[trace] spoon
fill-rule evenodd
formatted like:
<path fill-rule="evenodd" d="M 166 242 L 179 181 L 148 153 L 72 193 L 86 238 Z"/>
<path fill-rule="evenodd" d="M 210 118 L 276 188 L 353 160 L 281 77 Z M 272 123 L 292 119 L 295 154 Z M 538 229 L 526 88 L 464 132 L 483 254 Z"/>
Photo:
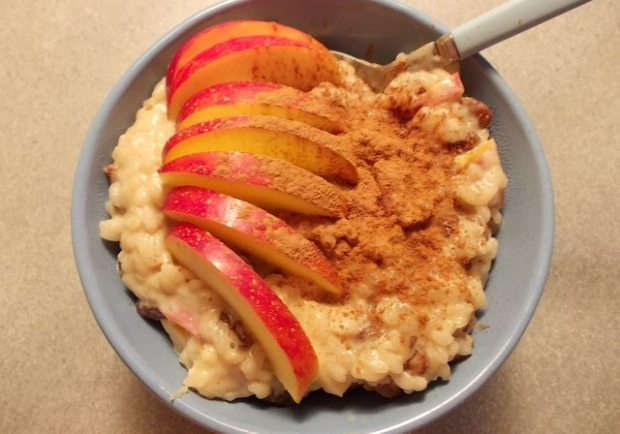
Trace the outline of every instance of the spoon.
<path fill-rule="evenodd" d="M 331 51 L 339 60 L 344 60 L 353 66 L 358 76 L 376 92 L 382 92 L 389 83 L 401 72 L 437 68 L 448 68 L 454 64 L 482 50 L 585 3 L 591 0 L 511 0 L 458 27 L 451 32 L 407 54 L 401 54 L 393 61 L 385 66 L 373 63 L 336 51 Z"/>

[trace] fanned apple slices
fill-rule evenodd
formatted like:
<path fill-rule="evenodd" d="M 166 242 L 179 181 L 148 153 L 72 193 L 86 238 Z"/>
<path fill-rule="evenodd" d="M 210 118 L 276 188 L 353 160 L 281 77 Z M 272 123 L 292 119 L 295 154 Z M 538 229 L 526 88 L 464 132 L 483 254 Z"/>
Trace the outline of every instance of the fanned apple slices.
<path fill-rule="evenodd" d="M 337 187 L 319 176 L 293 165 L 286 161 L 249 153 L 237 152 L 214 151 L 189 154 L 162 165 L 159 172 L 164 184 L 171 186 L 191 185 L 206 188 L 241 199 L 268 210 L 283 210 L 302 214 L 331 217 L 345 217 L 348 208 L 346 198 Z"/>
<path fill-rule="evenodd" d="M 193 153 L 209 151 L 233 151 L 248 152 L 286 160 L 327 179 L 340 179 L 355 184 L 358 180 L 357 168 L 346 156 L 338 137 L 301 122 L 269 116 L 232 116 L 199 123 L 179 131 L 168 140 L 163 150 L 163 161 L 166 163 L 182 156 Z"/>
<path fill-rule="evenodd" d="M 176 133 L 165 143 L 159 173 L 165 185 L 172 187 L 161 210 L 174 224 L 167 235 L 166 244 L 174 260 L 188 269 L 222 297 L 263 347 L 278 379 L 297 403 L 303 398 L 317 375 L 319 363 L 310 341 L 293 314 L 261 277 L 229 247 L 242 250 L 291 274 L 301 276 L 323 290 L 338 295 L 342 291 L 337 271 L 317 246 L 285 222 L 266 211 L 272 209 L 338 218 L 346 216 L 348 205 L 340 187 L 330 181 L 358 182 L 357 169 L 337 133 L 341 131 L 338 123 L 322 115 L 321 102 L 306 92 L 324 82 L 341 83 L 337 60 L 329 50 L 309 34 L 277 23 L 258 21 L 231 21 L 204 30 L 191 37 L 177 50 L 168 67 L 166 81 L 168 118 L 176 122 Z M 197 333 L 184 311 L 170 314 L 168 319 L 191 333 Z"/>
<path fill-rule="evenodd" d="M 300 41 L 316 47 L 319 49 L 324 49 L 321 43 L 310 35 L 295 28 L 274 22 L 254 20 L 233 20 L 212 26 L 197 33 L 186 40 L 176 51 L 168 65 L 166 79 L 167 83 L 170 84 L 179 70 L 200 53 L 220 43 L 229 41 L 231 39 L 250 36 L 278 36 Z"/>
<path fill-rule="evenodd" d="M 333 133 L 339 132 L 341 128 L 338 123 L 318 113 L 323 108 L 321 101 L 305 92 L 300 91 L 292 87 L 279 84 L 253 81 L 235 81 L 220 83 L 203 89 L 190 98 L 184 105 L 177 118 L 177 130 L 181 130 L 195 124 L 213 119 L 239 115 L 269 115 L 303 122 L 311 126 Z"/>
<path fill-rule="evenodd" d="M 326 291 L 340 295 L 341 289 L 337 273 L 329 261 L 317 246 L 279 218 L 247 202 L 203 188 L 186 186 L 173 188 L 168 195 L 162 209 L 165 215 L 173 220 L 189 222 L 206 230 L 227 244 L 238 248 L 295 275 L 304 277 L 314 282 Z"/>
<path fill-rule="evenodd" d="M 176 260 L 205 282 L 227 302 L 253 334 L 254 338 L 261 343 L 271 361 L 276 376 L 290 394 L 295 402 L 300 402 L 317 375 L 319 362 L 311 343 L 297 320 L 286 306 L 251 267 L 219 240 L 204 230 L 189 223 L 180 223 L 170 229 L 166 239 L 166 245 Z"/>
<path fill-rule="evenodd" d="M 320 48 L 306 42 L 284 37 L 267 35 L 256 35 L 230 39 L 215 45 L 199 53 L 176 72 L 168 87 L 168 101 L 169 117 L 175 120 L 184 103 L 194 94 L 205 87 L 226 81 L 245 80 L 253 80 L 280 83 L 307 91 L 324 81 L 337 82 L 339 78 L 337 62 L 328 50 Z"/>

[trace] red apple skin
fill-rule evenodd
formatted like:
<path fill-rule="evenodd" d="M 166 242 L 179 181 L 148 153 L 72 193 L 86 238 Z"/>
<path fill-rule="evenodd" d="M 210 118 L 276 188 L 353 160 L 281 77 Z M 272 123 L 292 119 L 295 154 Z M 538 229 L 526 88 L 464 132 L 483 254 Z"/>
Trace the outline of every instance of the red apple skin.
<path fill-rule="evenodd" d="M 206 230 L 226 243 L 262 259 L 291 273 L 306 278 L 332 294 L 340 294 L 342 290 L 337 272 L 318 247 L 282 220 L 247 202 L 210 190 L 198 187 L 185 186 L 175 188 L 170 191 L 162 207 L 165 216 L 174 220 L 189 222 Z"/>
<path fill-rule="evenodd" d="M 220 83 L 204 88 L 191 97 L 183 107 L 177 119 L 180 122 L 194 112 L 206 107 L 217 105 L 226 105 L 254 101 L 257 95 L 264 92 L 269 92 L 281 90 L 287 86 L 281 84 L 255 81 L 241 80 L 243 81 L 229 81 Z"/>
<path fill-rule="evenodd" d="M 311 94 L 281 84 L 252 81 L 230 81 L 216 84 L 200 90 L 187 101 L 182 108 L 177 118 L 177 131 L 197 123 L 218 118 L 237 115 L 270 115 L 303 122 L 314 127 L 333 133 L 341 132 L 342 128 L 338 123 L 320 114 L 320 106 Z M 308 109 L 313 101 L 314 107 Z M 278 96 L 274 99 L 269 97 Z"/>
<path fill-rule="evenodd" d="M 461 80 L 459 73 L 453 73 L 453 74 L 433 86 L 426 92 L 421 95 L 422 104 L 426 106 L 435 106 L 447 102 L 455 101 L 461 98 L 464 92 L 464 86 Z"/>
<path fill-rule="evenodd" d="M 231 20 L 210 27 L 196 33 L 188 38 L 175 52 L 167 68 L 166 80 L 167 86 L 171 83 L 177 71 L 189 61 L 201 52 L 217 44 L 233 38 L 246 36 L 261 35 L 281 36 L 299 40 L 319 47 L 323 47 L 321 43 L 310 35 L 295 28 L 287 26 L 277 22 L 254 20 Z"/>
<path fill-rule="evenodd" d="M 159 172 L 165 185 L 172 186 L 188 185 L 206 188 L 241 199 L 268 210 L 282 210 L 309 215 L 332 217 L 344 217 L 348 209 L 346 197 L 332 184 L 313 173 L 293 165 L 286 161 L 249 153 L 219 151 L 221 152 L 203 152 L 186 155 L 164 164 L 160 167 Z M 324 192 L 319 201 L 312 192 Z M 299 185 L 300 178 L 305 180 L 304 185 Z"/>
<path fill-rule="evenodd" d="M 339 179 L 355 184 L 359 179 L 356 167 L 339 147 L 342 143 L 338 137 L 296 121 L 287 120 L 270 116 L 232 116 L 195 124 L 174 134 L 166 143 L 163 150 L 163 162 L 165 163 L 188 154 L 211 151 L 229 151 L 248 152 L 285 160 L 327 179 Z"/>
<path fill-rule="evenodd" d="M 229 304 L 256 339 L 263 347 L 274 368 L 275 375 L 296 402 L 300 402 L 315 379 L 318 371 L 318 359 L 310 341 L 299 323 L 290 311 L 259 275 L 236 254 L 210 233 L 189 223 L 179 223 L 171 228 L 166 238 L 166 245 L 176 261 L 187 268 L 215 291 Z"/>
<path fill-rule="evenodd" d="M 168 118 L 176 120 L 179 112 L 188 99 L 203 88 L 226 81 L 247 80 L 281 83 L 305 91 L 309 90 L 326 81 L 336 83 L 341 82 L 336 60 L 330 51 L 301 41 L 283 37 L 259 35 L 230 39 L 213 46 L 202 52 L 177 71 L 168 89 Z"/>

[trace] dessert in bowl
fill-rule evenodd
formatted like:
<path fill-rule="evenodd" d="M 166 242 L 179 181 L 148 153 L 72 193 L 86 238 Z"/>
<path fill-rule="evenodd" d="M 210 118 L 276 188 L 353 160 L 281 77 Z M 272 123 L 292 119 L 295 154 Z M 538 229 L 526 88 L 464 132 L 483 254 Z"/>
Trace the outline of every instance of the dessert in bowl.
<path fill-rule="evenodd" d="M 461 81 L 448 73 L 428 73 L 407 78 L 379 98 L 362 92 L 343 66 L 336 83 L 324 84 L 333 74 L 301 89 L 327 105 L 319 110 L 301 110 L 328 119 L 325 128 L 341 129 L 332 133 L 300 121 L 262 115 L 226 117 L 226 123 L 203 119 L 180 129 L 166 118 L 182 112 L 182 104 L 166 101 L 162 78 L 173 54 L 188 37 L 205 28 L 232 20 L 275 20 L 309 33 L 328 47 L 358 54 L 370 45 L 387 58 L 434 37 L 426 17 L 390 3 L 350 2 L 366 8 L 345 25 L 337 10 L 325 11 L 313 20 L 270 2 L 239 2 L 208 9 L 168 35 L 136 63 L 111 94 L 91 129 L 77 175 L 73 218 L 78 264 L 88 298 L 105 334 L 131 369 L 163 399 L 202 425 L 225 432 L 248 429 L 269 432 L 354 430 L 367 432 L 409 430 L 423 424 L 471 393 L 506 357 L 527 324 L 544 283 L 552 236 L 552 201 L 546 168 L 534 131 L 502 80 L 480 58 L 464 63 L 461 72 L 467 97 L 463 99 Z M 282 224 L 313 246 L 334 268 L 337 279 L 323 268 L 312 276 L 299 276 L 299 257 L 287 271 L 282 263 L 274 268 L 231 251 L 238 270 L 253 269 L 251 281 L 262 282 L 261 292 L 277 294 L 272 301 L 280 300 L 300 330 L 291 354 L 308 363 L 306 375 L 298 375 L 300 363 L 284 357 L 293 376 L 274 366 L 282 360 L 264 337 L 283 343 L 278 333 L 261 333 L 239 302 L 225 297 L 241 285 L 226 285 L 246 271 L 231 274 L 212 292 L 218 273 L 202 274 L 205 255 L 187 255 L 201 249 L 191 241 L 215 234 L 209 243 L 237 241 L 214 229 L 214 208 L 198 211 L 198 204 L 207 202 L 233 205 L 237 213 L 261 216 L 256 221 Z M 205 140 L 190 142 L 193 137 L 219 135 L 218 146 L 227 140 L 238 146 L 241 129 L 282 134 L 294 122 L 296 132 L 310 128 L 303 150 L 318 142 L 316 157 L 287 161 L 297 167 L 308 162 L 319 162 L 294 170 L 276 164 L 278 174 L 296 173 L 324 200 L 304 200 L 328 215 L 300 217 L 299 210 L 277 210 L 218 192 L 197 185 L 167 166 L 185 159 L 205 158 L 205 153 L 250 152 L 250 149 L 201 147 Z M 481 288 L 498 247 L 492 234 L 499 222 L 505 181 L 490 128 L 510 181 L 505 198 L 505 218 L 498 235 L 500 252 L 487 284 L 488 307 L 480 312 L 485 331 L 474 330 L 472 313 L 485 305 Z M 223 401 L 250 396 L 262 398 L 283 396 L 286 389 L 299 406 L 270 408 L 267 421 L 255 400 Z M 190 374 L 179 364 L 167 335 L 137 314 L 131 291 L 145 304 L 138 309 L 162 319 Z M 390 137 L 373 145 L 373 136 L 398 111 L 398 118 L 390 130 L 399 137 L 414 136 L 406 146 Z M 446 255 L 432 255 L 447 246 L 435 244 L 456 234 L 460 248 L 443 267 L 430 266 Z M 475 198 L 458 188 L 475 185 L 462 177 L 482 180 L 493 172 L 492 190 Z M 423 91 L 416 93 L 438 96 L 413 105 L 400 92 L 416 86 Z M 97 240 L 100 220 L 104 238 L 122 242 L 120 255 L 115 244 Z M 344 199 L 345 207 L 327 199 L 331 188 Z M 352 385 L 374 390 L 391 399 L 360 391 L 347 391 Z M 458 128 L 447 128 L 440 119 L 463 120 Z M 178 185 L 162 188 L 161 177 L 176 178 Z M 170 254 L 164 260 L 156 253 L 164 240 Z M 183 383 L 212 401 L 194 393 L 177 394 Z M 489 125 L 486 103 L 500 123 Z M 116 270 L 117 254 L 120 260 L 125 290 Z M 376 109 L 377 115 L 364 114 L 363 105 Z M 374 8 L 386 22 L 370 19 Z M 400 25 L 408 30 L 393 43 Z M 468 356 L 461 364 L 448 364 L 459 356 Z M 350 29 L 363 29 L 370 41 Z M 141 144 L 149 152 L 132 154 Z M 448 380 L 427 389 L 429 381 Z M 425 140 L 431 130 L 439 141 Z M 262 155 L 263 160 L 290 154 Z M 300 186 L 291 174 L 290 188 Z M 148 267 L 157 269 L 177 272 L 153 273 Z M 234 416 L 246 409 L 244 421 Z M 106 166 L 112 185 L 101 170 Z M 431 169 L 433 177 L 418 175 Z"/>

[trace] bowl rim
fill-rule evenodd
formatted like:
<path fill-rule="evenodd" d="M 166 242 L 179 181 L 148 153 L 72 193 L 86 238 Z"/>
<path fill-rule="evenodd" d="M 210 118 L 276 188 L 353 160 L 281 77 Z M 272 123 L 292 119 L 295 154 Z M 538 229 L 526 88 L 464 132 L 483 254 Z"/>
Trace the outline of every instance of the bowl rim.
<path fill-rule="evenodd" d="M 123 335 L 123 330 L 101 306 L 105 304 L 103 294 L 98 290 L 95 278 L 97 265 L 90 256 L 90 240 L 86 229 L 89 223 L 87 217 L 95 212 L 105 217 L 105 210 L 90 210 L 85 207 L 91 178 L 99 174 L 92 173 L 89 166 L 96 154 L 98 141 L 104 133 L 106 120 L 128 88 L 137 78 L 146 66 L 190 28 L 230 7 L 253 3 L 255 0 L 227 0 L 207 7 L 184 20 L 163 35 L 130 65 L 113 87 L 102 103 L 88 131 L 78 160 L 73 183 L 71 209 L 71 230 L 73 251 L 79 275 L 86 298 L 99 326 L 111 345 L 124 362 L 137 377 L 166 404 L 194 422 L 204 427 L 218 432 L 234 434 L 244 432 L 211 415 L 202 413 L 189 403 L 181 399 L 170 402 L 168 391 L 162 388 L 147 367 L 143 366 L 137 352 L 127 342 Z M 456 407 L 481 387 L 506 360 L 519 341 L 532 318 L 541 296 L 550 270 L 555 232 L 555 221 L 554 198 L 550 172 L 544 154 L 543 147 L 532 123 L 520 102 L 494 68 L 480 55 L 476 55 L 471 59 L 488 73 L 501 96 L 509 100 L 534 152 L 534 164 L 541 183 L 545 188 L 541 191 L 542 237 L 538 243 L 544 248 L 539 254 L 540 266 L 535 269 L 530 279 L 535 285 L 528 298 L 524 312 L 509 337 L 481 372 L 455 394 L 423 413 L 414 414 L 411 418 L 377 432 L 402 433 L 419 428 L 444 415 Z M 434 25 L 439 32 L 446 32 L 447 28 L 436 20 L 409 6 L 390 0 L 366 0 L 366 2 L 393 9 L 412 18 Z"/>

